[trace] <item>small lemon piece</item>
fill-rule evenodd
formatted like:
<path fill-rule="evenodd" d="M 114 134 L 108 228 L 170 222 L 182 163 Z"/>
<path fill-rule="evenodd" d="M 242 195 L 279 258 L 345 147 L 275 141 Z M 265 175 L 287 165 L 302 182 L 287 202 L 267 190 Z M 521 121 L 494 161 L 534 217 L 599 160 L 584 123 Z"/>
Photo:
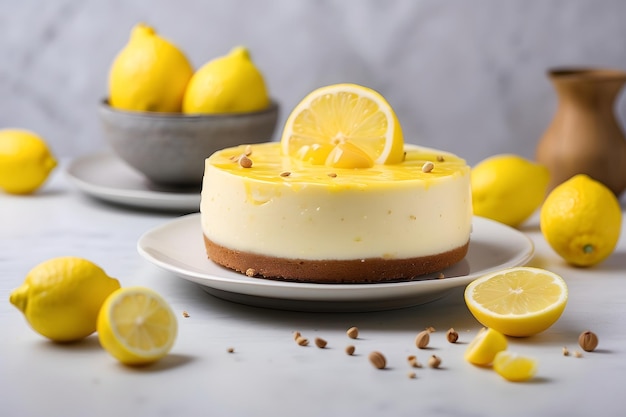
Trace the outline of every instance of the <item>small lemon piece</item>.
<path fill-rule="evenodd" d="M 295 107 L 286 121 L 281 140 L 282 154 L 307 162 L 318 164 L 322 161 L 329 166 L 337 168 L 367 168 L 377 164 L 393 164 L 401 162 L 404 158 L 404 143 L 402 131 L 398 119 L 388 102 L 376 91 L 359 85 L 351 84 L 336 84 L 317 89 L 309 94 Z"/>
<path fill-rule="evenodd" d="M 506 338 L 503 334 L 492 328 L 482 328 L 470 343 L 464 355 L 465 360 L 475 365 L 484 366 L 490 365 L 494 360 L 497 353 L 506 350 L 508 343 Z"/>
<path fill-rule="evenodd" d="M 200 68 L 192 77 L 187 87 L 184 98 L 183 109 L 184 113 L 239 113 L 260 111 L 269 107 L 270 100 L 263 76 L 252 60 L 248 50 L 244 47 L 239 46 L 230 51 L 227 55 L 213 59 Z"/>
<path fill-rule="evenodd" d="M 57 166 L 57 162 L 43 139 L 34 133 L 26 130 L 16 129 L 1 129 L 0 134 L 0 189 L 11 194 L 30 194 L 37 190 L 45 181 L 53 169 Z"/>
<path fill-rule="evenodd" d="M 514 382 L 522 382 L 531 379 L 537 373 L 537 361 L 533 358 L 506 351 L 501 351 L 496 354 L 493 363 L 493 368 L 499 375 L 508 380 Z"/>
<path fill-rule="evenodd" d="M 144 287 L 129 287 L 117 290 L 108 297 L 102 307 L 98 316 L 97 329 L 100 342 L 104 349 L 121 362 L 128 365 L 139 365 L 152 363 L 166 356 L 174 344 L 177 334 L 177 320 L 170 306 L 159 294 L 152 290 Z"/>
<path fill-rule="evenodd" d="M 120 287 L 118 280 L 110 277 L 98 266 L 87 260 L 75 257 L 59 257 L 44 262 L 38 265 L 28 273 L 22 285 L 10 293 L 10 302 L 21 311 L 33 329 L 44 336 L 59 342 L 68 342 L 82 339 L 95 331 L 98 313 L 106 297 Z"/>
<path fill-rule="evenodd" d="M 518 156 L 509 154 L 503 154 L 490 157 L 482 161 L 472 168 L 471 173 L 472 201 L 475 215 L 495 220 L 513 227 L 517 227 L 530 217 L 541 204 L 546 194 L 550 176 L 547 168 Z"/>
<path fill-rule="evenodd" d="M 606 259 L 614 250 L 618 242 L 621 230 L 622 214 L 619 202 L 614 194 L 603 184 L 583 174 L 573 177 L 553 189 L 545 200 L 540 213 L 540 225 L 543 235 L 552 248 L 564 259 L 572 265 L 583 267 L 595 265 Z"/>
<path fill-rule="evenodd" d="M 565 308 L 568 297 L 568 290 L 565 281 L 555 273 L 543 269 L 527 267 L 515 267 L 488 274 L 471 282 L 466 288 L 464 295 L 465 301 L 470 311 L 479 322 L 485 326 L 492 328 L 506 335 L 520 337 L 533 335 L 545 330 L 558 320 Z"/>
<path fill-rule="evenodd" d="M 109 73 L 109 103 L 112 107 L 124 110 L 137 111 L 164 112 L 180 112 L 183 98 L 187 85 L 193 74 L 193 68 L 184 54 L 176 45 L 159 36 L 153 28 L 141 23 L 133 28 L 128 42 L 115 58 Z"/>

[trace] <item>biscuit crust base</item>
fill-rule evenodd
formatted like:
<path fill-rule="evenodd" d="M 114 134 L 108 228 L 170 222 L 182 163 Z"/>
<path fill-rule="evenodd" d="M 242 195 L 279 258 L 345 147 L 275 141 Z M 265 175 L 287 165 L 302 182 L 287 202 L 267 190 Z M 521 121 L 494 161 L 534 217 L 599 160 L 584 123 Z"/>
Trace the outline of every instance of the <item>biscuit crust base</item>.
<path fill-rule="evenodd" d="M 391 259 L 375 258 L 348 260 L 313 260 L 278 258 L 234 250 L 218 245 L 204 236 L 205 247 L 208 258 L 216 263 L 244 274 L 248 276 L 267 279 L 330 284 L 334 283 L 343 284 L 374 283 L 398 281 L 409 281 L 417 279 L 423 275 L 440 271 L 460 261 L 466 256 L 469 245 L 469 241 L 462 246 L 447 252 L 429 256 L 401 259 Z"/>

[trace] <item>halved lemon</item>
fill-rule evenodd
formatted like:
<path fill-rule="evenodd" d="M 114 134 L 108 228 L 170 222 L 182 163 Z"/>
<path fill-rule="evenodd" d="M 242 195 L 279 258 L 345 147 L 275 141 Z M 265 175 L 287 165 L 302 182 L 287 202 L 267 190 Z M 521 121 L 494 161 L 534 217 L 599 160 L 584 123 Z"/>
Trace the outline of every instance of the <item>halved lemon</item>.
<path fill-rule="evenodd" d="M 306 96 L 294 109 L 286 121 L 281 140 L 283 154 L 317 165 L 324 165 L 340 168 L 367 168 L 377 164 L 393 164 L 401 162 L 404 158 L 404 144 L 402 130 L 393 109 L 382 95 L 372 89 L 354 84 L 335 84 L 317 89 Z"/>
<path fill-rule="evenodd" d="M 177 320 L 170 306 L 159 294 L 152 290 L 144 287 L 127 287 L 115 291 L 106 299 L 98 315 L 97 331 L 101 345 L 114 357 L 124 364 L 133 365 L 139 365 L 152 363 L 167 355 L 174 343 L 177 333 Z"/>
<path fill-rule="evenodd" d="M 465 360 L 475 365 L 486 366 L 490 365 L 493 361 L 496 355 L 500 352 L 506 350 L 508 343 L 506 337 L 501 333 L 496 330 L 489 328 L 482 328 L 470 343 L 467 348 L 464 355 Z"/>
<path fill-rule="evenodd" d="M 479 322 L 485 326 L 495 329 L 506 335 L 519 337 L 528 336 L 544 331 L 558 320 L 565 308 L 568 297 L 568 290 L 565 281 L 555 273 L 540 268 L 522 267 L 514 267 L 489 274 L 475 280 L 466 287 L 464 295 L 466 303 L 470 311 Z"/>
<path fill-rule="evenodd" d="M 537 361 L 533 358 L 506 351 L 497 352 L 493 362 L 493 369 L 501 376 L 509 381 L 518 382 L 529 380 L 536 374 L 537 368 Z"/>

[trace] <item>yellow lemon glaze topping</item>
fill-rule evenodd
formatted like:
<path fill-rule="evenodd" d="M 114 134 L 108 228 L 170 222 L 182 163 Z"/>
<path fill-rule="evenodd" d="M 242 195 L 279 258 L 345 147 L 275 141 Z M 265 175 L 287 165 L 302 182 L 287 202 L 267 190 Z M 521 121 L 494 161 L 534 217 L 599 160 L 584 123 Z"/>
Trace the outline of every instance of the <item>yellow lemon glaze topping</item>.
<path fill-rule="evenodd" d="M 405 160 L 397 164 L 375 164 L 370 168 L 339 168 L 305 162 L 281 154 L 279 143 L 265 143 L 256 145 L 243 145 L 218 151 L 209 158 L 207 163 L 226 172 L 242 177 L 270 183 L 286 183 L 294 185 L 322 185 L 337 189 L 373 186 L 402 187 L 408 182 L 420 182 L 426 187 L 448 177 L 469 175 L 469 169 L 464 160 L 450 153 L 428 148 L 411 145 L 405 145 Z M 238 162 L 241 155 L 247 155 L 253 165 L 249 168 L 245 168 Z M 435 166 L 430 172 L 424 172 L 423 167 L 426 162 L 430 162 Z"/>

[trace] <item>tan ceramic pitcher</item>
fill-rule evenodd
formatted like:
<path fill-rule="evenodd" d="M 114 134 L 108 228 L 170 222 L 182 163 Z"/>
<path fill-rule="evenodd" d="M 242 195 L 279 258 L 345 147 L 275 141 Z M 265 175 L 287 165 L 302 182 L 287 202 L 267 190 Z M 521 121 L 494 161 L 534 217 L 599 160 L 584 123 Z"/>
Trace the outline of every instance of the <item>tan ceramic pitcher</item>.
<path fill-rule="evenodd" d="M 579 173 L 584 173 L 603 183 L 619 196 L 626 187 L 626 141 L 622 130 L 615 116 L 615 102 L 626 80 L 626 72 L 611 69 L 577 68 L 562 68 L 549 70 L 548 75 L 557 93 L 558 105 L 554 118 L 537 145 L 536 160 L 549 168 L 552 177 L 549 189 Z"/>

